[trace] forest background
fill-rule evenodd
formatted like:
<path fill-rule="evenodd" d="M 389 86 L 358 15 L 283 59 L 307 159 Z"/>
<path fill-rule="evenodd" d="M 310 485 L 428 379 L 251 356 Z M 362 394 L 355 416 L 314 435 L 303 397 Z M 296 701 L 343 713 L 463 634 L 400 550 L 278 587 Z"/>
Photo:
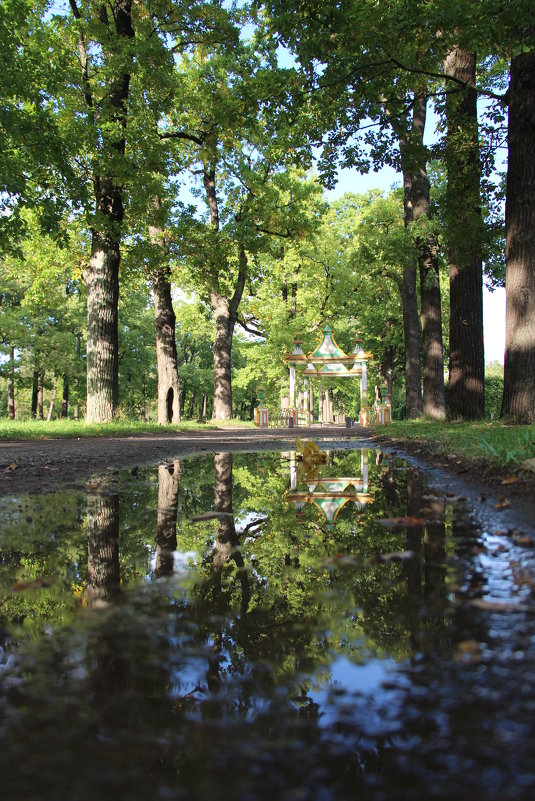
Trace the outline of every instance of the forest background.
<path fill-rule="evenodd" d="M 251 419 L 260 383 L 273 410 L 287 391 L 287 368 L 282 358 L 299 335 L 305 351 L 313 349 L 327 318 L 347 353 L 358 331 L 372 357 L 370 383 L 386 383 L 395 416 L 468 419 L 501 414 L 518 422 L 534 422 L 535 297 L 533 184 L 534 36 L 535 11 L 527 1 L 486 3 L 358 2 L 220 3 L 116 0 L 107 3 L 6 0 L 0 8 L 1 167 L 0 415 L 10 418 L 73 416 L 100 423 L 122 416 L 172 423 L 182 418 Z M 508 311 L 504 385 L 499 365 L 485 365 L 483 346 L 483 280 L 492 288 L 507 285 Z M 393 187 L 331 196 L 339 174 L 370 175 L 382 169 L 393 170 Z M 330 385 L 336 407 L 353 416 L 359 409 L 358 387 L 341 380 Z"/>

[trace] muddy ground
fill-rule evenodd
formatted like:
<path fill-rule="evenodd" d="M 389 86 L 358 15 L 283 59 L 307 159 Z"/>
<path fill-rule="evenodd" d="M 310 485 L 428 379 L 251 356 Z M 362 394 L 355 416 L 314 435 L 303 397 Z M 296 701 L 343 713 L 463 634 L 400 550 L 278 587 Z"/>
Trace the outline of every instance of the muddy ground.
<path fill-rule="evenodd" d="M 507 472 L 489 470 L 483 461 L 465 461 L 453 455 L 436 456 L 428 445 L 392 439 L 361 428 L 347 429 L 339 425 L 296 429 L 221 428 L 175 433 L 163 432 L 132 437 L 115 437 L 13 441 L 0 441 L 0 495 L 28 492 L 50 491 L 59 486 L 83 483 L 93 476 L 120 469 L 165 462 L 181 456 L 226 450 L 239 451 L 265 450 L 294 445 L 296 437 L 336 440 L 342 443 L 365 441 L 371 445 L 409 458 L 414 466 L 427 472 L 435 483 L 442 485 L 446 482 L 452 491 L 469 494 L 479 507 L 484 504 L 495 513 L 500 512 L 504 526 L 523 526 L 535 530 L 535 479 L 511 477 Z"/>

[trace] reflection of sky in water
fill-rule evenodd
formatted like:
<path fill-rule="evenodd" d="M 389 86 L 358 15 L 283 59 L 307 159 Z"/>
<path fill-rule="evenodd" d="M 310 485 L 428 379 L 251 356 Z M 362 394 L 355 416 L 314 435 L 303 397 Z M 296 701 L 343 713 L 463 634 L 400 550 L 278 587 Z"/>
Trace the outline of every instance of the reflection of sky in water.
<path fill-rule="evenodd" d="M 407 679 L 403 682 L 395 670 L 399 667 L 394 660 L 383 660 L 373 659 L 364 664 L 354 664 L 344 657 L 333 660 L 329 668 L 329 679 L 320 678 L 321 685 L 310 689 L 308 694 L 321 710 L 320 725 L 325 728 L 334 725 L 345 717 L 354 721 L 362 715 L 362 723 L 368 736 L 380 732 L 384 733 L 388 727 L 387 717 L 396 717 L 400 693 L 403 687 L 408 685 Z"/>
<path fill-rule="evenodd" d="M 185 574 L 190 570 L 192 563 L 195 563 L 198 557 L 198 552 L 191 550 L 183 552 L 179 550 L 172 552 L 173 562 L 173 574 Z M 157 554 L 155 551 L 151 557 L 151 569 L 154 573 L 156 571 Z"/>

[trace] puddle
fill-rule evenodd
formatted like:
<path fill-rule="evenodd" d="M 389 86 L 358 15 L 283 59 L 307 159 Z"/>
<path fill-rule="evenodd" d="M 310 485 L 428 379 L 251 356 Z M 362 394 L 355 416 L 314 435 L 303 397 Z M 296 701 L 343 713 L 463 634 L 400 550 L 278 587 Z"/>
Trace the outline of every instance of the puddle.
<path fill-rule="evenodd" d="M 533 555 L 513 535 L 480 526 L 465 498 L 428 487 L 416 468 L 375 450 L 330 449 L 322 442 L 320 451 L 301 461 L 294 452 L 221 453 L 105 476 L 82 489 L 0 498 L 0 764 L 3 798 L 21 801 L 32 799 L 206 799 L 222 792 L 232 799 L 416 799 L 526 799 L 535 788 L 535 648 Z"/>

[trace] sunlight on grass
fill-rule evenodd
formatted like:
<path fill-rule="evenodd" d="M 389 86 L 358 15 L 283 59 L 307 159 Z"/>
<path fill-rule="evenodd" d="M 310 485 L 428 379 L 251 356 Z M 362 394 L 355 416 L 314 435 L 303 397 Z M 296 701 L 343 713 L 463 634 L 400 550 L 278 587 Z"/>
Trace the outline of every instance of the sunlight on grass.
<path fill-rule="evenodd" d="M 425 442 L 437 454 L 454 454 L 460 457 L 485 459 L 492 467 L 505 467 L 518 468 L 525 460 L 535 456 L 535 425 L 527 426 L 514 426 L 499 422 L 480 421 L 472 422 L 444 422 L 430 421 L 422 418 L 414 421 L 394 421 L 385 432 L 388 436 Z"/>
<path fill-rule="evenodd" d="M 155 423 L 144 423 L 136 421 L 127 421 L 123 420 L 109 423 L 87 425 L 82 421 L 67 420 L 43 421 L 34 420 L 24 421 L 16 421 L 0 420 L 0 440 L 19 440 L 94 437 L 112 437 L 137 436 L 145 434 L 166 434 L 193 431 L 232 427 L 238 426 L 245 427 L 253 425 L 240 420 L 230 421 L 219 421 L 211 420 L 205 423 L 200 423 L 194 420 L 181 422 L 177 424 L 162 426 Z"/>

